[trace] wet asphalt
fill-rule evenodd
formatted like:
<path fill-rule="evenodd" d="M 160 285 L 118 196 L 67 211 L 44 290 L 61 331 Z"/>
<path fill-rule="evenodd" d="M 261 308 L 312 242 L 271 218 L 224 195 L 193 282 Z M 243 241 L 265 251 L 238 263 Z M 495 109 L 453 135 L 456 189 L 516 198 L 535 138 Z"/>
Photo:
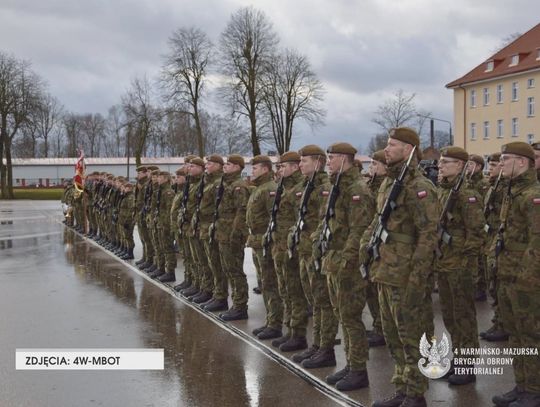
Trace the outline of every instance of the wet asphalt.
<path fill-rule="evenodd" d="M 96 244 L 61 224 L 60 203 L 52 201 L 0 201 L 0 406 L 302 406 L 370 405 L 373 400 L 392 394 L 393 363 L 386 347 L 371 349 L 368 365 L 370 388 L 343 394 L 324 383 L 324 377 L 337 369 L 330 368 L 305 371 L 289 360 L 290 356 L 272 348 L 271 343 L 254 340 L 250 332 L 264 322 L 264 308 L 261 296 L 250 292 L 249 319 L 226 324 L 182 299 L 168 287 L 152 281 L 129 263 L 119 260 Z M 14 350 L 18 349 L 82 348 L 122 349 L 127 348 L 164 348 L 165 370 L 106 371 L 16 371 Z M 501 376 L 478 376 L 476 384 L 455 388 L 440 380 L 432 380 L 426 397 L 429 406 L 491 406 L 491 396 L 513 388 L 512 368 L 506 365 Z M 477 303 L 479 330 L 490 327 L 491 312 L 489 302 Z M 245 267 L 251 289 L 256 285 L 255 270 L 247 249 Z M 437 334 L 443 329 L 437 295 L 434 295 Z M 342 345 L 335 350 L 339 369 L 345 365 Z M 481 347 L 504 347 L 507 343 L 493 344 L 481 340 Z M 367 327 L 372 327 L 367 307 L 362 316 Z M 179 260 L 177 280 L 182 281 L 182 266 Z M 140 245 L 137 240 L 136 259 L 140 258 Z"/>

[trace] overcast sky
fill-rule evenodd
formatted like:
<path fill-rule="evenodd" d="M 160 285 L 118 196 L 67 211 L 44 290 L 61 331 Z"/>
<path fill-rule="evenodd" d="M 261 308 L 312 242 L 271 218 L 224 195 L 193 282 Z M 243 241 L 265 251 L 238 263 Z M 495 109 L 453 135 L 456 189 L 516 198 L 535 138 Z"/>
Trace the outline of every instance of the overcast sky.
<path fill-rule="evenodd" d="M 251 4 L 267 14 L 280 38 L 282 47 L 295 48 L 307 56 L 326 89 L 325 104 L 327 111 L 326 126 L 317 129 L 300 128 L 292 144 L 295 149 L 312 141 L 325 146 L 334 141 L 348 141 L 357 146 L 366 146 L 370 137 L 379 130 L 372 121 L 376 108 L 401 88 L 408 93 L 416 93 L 416 106 L 442 119 L 452 120 L 452 91 L 445 88 L 445 84 L 463 75 L 490 56 L 507 36 L 516 32 L 523 33 L 540 22 L 540 3 L 536 0 L 304 0 L 260 0 L 256 1 L 222 0 L 1 0 L 0 5 L 0 50 L 31 61 L 36 72 L 48 81 L 50 92 L 57 97 L 68 110 L 80 113 L 106 113 L 110 106 L 119 102 L 134 77 L 146 74 L 150 78 L 156 77 L 167 48 L 167 39 L 174 30 L 181 27 L 196 26 L 204 30 L 216 45 L 233 11 Z M 439 121 L 435 127 L 447 131 L 448 125 Z"/>

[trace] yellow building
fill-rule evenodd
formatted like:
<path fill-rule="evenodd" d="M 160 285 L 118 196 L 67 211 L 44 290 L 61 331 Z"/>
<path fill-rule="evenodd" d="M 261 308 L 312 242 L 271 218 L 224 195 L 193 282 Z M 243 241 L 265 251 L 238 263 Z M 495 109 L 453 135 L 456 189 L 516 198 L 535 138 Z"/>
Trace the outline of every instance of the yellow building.
<path fill-rule="evenodd" d="M 454 145 L 465 148 L 468 152 L 485 156 L 500 150 L 501 145 L 513 141 L 524 141 L 530 143 L 540 140 L 540 107 L 535 106 L 536 101 L 540 101 L 540 23 L 533 28 L 499 51 L 465 75 L 445 86 L 454 90 L 454 122 L 455 128 Z"/>

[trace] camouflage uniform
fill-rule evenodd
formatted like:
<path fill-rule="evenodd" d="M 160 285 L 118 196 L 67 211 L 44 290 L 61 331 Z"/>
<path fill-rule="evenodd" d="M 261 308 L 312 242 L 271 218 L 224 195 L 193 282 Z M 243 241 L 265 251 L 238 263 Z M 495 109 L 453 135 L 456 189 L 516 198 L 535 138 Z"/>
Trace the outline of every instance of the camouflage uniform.
<path fill-rule="evenodd" d="M 389 233 L 388 241 L 380 245 L 380 259 L 373 262 L 370 271 L 371 280 L 378 284 L 380 309 L 384 336 L 392 356 L 396 364 L 392 381 L 396 387 L 397 392 L 412 397 L 422 396 L 428 388 L 428 380 L 419 370 L 417 363 L 421 356 L 419 350 L 419 341 L 424 331 L 428 334 L 433 331 L 432 309 L 428 277 L 431 271 L 434 251 L 437 238 L 436 232 L 438 217 L 438 207 L 435 189 L 432 183 L 417 170 L 417 163 L 414 159 L 404 180 L 403 189 L 397 200 L 397 208 L 391 214 L 386 227 Z M 377 213 L 381 211 L 395 179 L 399 174 L 404 161 L 388 167 L 388 173 L 377 194 Z M 360 253 L 362 263 L 367 255 L 367 245 L 377 221 L 375 219 L 363 235 Z"/>
<path fill-rule="evenodd" d="M 154 221 L 157 227 L 157 239 L 159 250 L 159 262 L 157 265 L 159 270 L 163 270 L 167 273 L 175 274 L 176 262 L 176 255 L 174 250 L 173 239 L 170 226 L 170 212 L 174 195 L 170 182 L 165 182 L 159 186 L 158 197 L 157 197 L 155 217 Z"/>
<path fill-rule="evenodd" d="M 121 236 L 122 246 L 127 248 L 132 254 L 134 246 L 133 232 L 134 226 L 134 219 L 133 217 L 135 204 L 134 195 L 135 194 L 131 191 L 125 193 L 120 205 L 118 222 L 121 228 Z"/>
<path fill-rule="evenodd" d="M 148 177 L 138 181 L 136 187 L 135 197 L 136 219 L 138 232 L 143 248 L 143 255 L 142 259 L 144 260 L 143 264 L 148 265 L 153 262 L 154 251 L 146 221 L 146 215 L 145 211 L 148 211 L 150 191 L 152 185 Z"/>
<path fill-rule="evenodd" d="M 249 231 L 249 235 L 247 241 L 247 246 L 252 248 L 253 252 L 253 259 L 259 279 L 262 283 L 262 293 L 266 311 L 266 319 L 265 326 L 276 329 L 281 330 L 283 319 L 283 305 L 279 293 L 276 272 L 274 268 L 274 264 L 270 256 L 263 256 L 262 245 L 262 237 L 266 230 L 271 212 L 277 186 L 273 179 L 273 171 L 252 180 L 255 188 L 251 193 L 246 210 L 246 221 Z"/>
<path fill-rule="evenodd" d="M 243 310 L 247 309 L 248 296 L 248 285 L 246 275 L 243 270 L 244 256 L 244 248 L 248 233 L 246 223 L 246 209 L 250 194 L 247 182 L 241 179 L 241 172 L 224 174 L 224 191 L 222 201 L 219 208 L 219 217 L 216 226 L 215 237 L 219 245 L 219 251 L 221 260 L 221 264 L 230 283 L 232 291 L 232 299 L 233 303 L 232 307 L 238 310 Z"/>
<path fill-rule="evenodd" d="M 164 265 L 164 260 L 163 253 L 160 252 L 160 246 L 158 234 L 159 234 L 156 219 L 157 206 L 158 202 L 158 197 L 160 189 L 159 183 L 157 181 L 153 182 L 151 179 L 150 183 L 152 184 L 152 192 L 150 200 L 149 209 L 146 215 L 146 224 L 148 228 L 151 241 L 154 249 L 153 263 L 159 270 L 159 265 L 162 264 Z"/>

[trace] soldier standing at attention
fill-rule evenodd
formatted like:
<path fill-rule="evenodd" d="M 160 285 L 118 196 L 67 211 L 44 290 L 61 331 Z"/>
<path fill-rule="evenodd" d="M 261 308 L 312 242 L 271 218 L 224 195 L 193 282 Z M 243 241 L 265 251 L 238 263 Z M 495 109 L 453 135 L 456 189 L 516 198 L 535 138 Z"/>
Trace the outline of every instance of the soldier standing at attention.
<path fill-rule="evenodd" d="M 537 176 L 537 180 L 539 180 L 540 182 L 540 142 L 536 142 L 531 145 L 534 151 L 535 155 L 535 167 Z"/>
<path fill-rule="evenodd" d="M 159 191 L 158 191 L 155 214 L 155 222 L 157 225 L 157 239 L 159 250 L 159 256 L 158 271 L 152 277 L 157 279 L 161 282 L 173 282 L 176 280 L 175 275 L 175 269 L 177 264 L 173 241 L 173 237 L 170 226 L 170 215 L 172 203 L 175 195 L 171 187 L 171 174 L 165 171 L 160 171 L 158 177 Z"/>
<path fill-rule="evenodd" d="M 380 258 L 372 263 L 370 270 L 370 279 L 378 284 L 381 319 L 385 339 L 395 363 L 394 373 L 392 380 L 396 388 L 395 395 L 385 400 L 375 401 L 373 407 L 412 406 L 426 406 L 424 395 L 428 386 L 428 380 L 420 371 L 417 364 L 421 356 L 419 350 L 419 341 L 423 334 L 433 328 L 425 316 L 431 313 L 431 297 L 428 293 L 428 277 L 431 271 L 434 251 L 437 239 L 436 234 L 438 215 L 438 207 L 435 186 L 417 170 L 418 162 L 415 157 L 409 165 L 409 170 L 403 182 L 403 188 L 397 199 L 397 207 L 391 213 L 386 225 L 389 236 L 385 243 L 380 244 Z M 383 182 L 377 195 L 377 212 L 380 213 L 394 181 L 400 173 L 414 147 L 418 148 L 420 143 L 419 137 L 413 129 L 403 127 L 390 130 L 387 146 L 384 150 L 388 169 L 388 176 Z M 367 246 L 377 222 L 377 217 L 364 234 L 360 251 L 360 262 L 366 264 L 368 257 Z"/>
<path fill-rule="evenodd" d="M 148 181 L 148 171 L 146 166 L 140 166 L 136 168 L 137 174 L 137 181 L 135 189 L 135 219 L 139 235 L 142 245 L 142 257 L 134 263 L 135 265 L 140 268 L 147 265 L 151 261 L 151 257 L 148 252 L 151 250 L 148 246 L 149 237 L 143 213 L 145 202 L 145 192 Z"/>
<path fill-rule="evenodd" d="M 133 213 L 134 215 L 135 201 L 133 191 L 133 184 L 129 183 L 123 184 L 123 189 L 124 197 L 120 204 L 119 215 L 119 219 L 118 221 L 120 225 L 122 237 L 122 246 L 127 249 L 127 253 L 120 257 L 122 260 L 130 260 L 134 258 L 133 253 L 135 244 L 133 238 L 134 220 Z"/>
<path fill-rule="evenodd" d="M 227 321 L 248 319 L 248 284 L 246 275 L 243 270 L 244 258 L 244 250 L 248 232 L 246 224 L 246 209 L 250 194 L 248 183 L 240 177 L 245 165 L 243 156 L 233 154 L 227 157 L 227 161 L 224 165 L 224 190 L 218 213 L 218 217 L 215 227 L 215 237 L 218 243 L 222 267 L 230 283 L 232 291 L 232 306 L 225 312 L 220 314 L 220 318 Z"/>
<path fill-rule="evenodd" d="M 500 225 L 494 247 L 498 270 L 499 287 L 498 292 L 500 310 L 504 326 L 510 335 L 509 347 L 517 349 L 524 348 L 540 349 L 540 185 L 536 177 L 536 172 L 534 167 L 535 153 L 531 146 L 523 142 L 513 142 L 502 146 L 500 161 L 503 176 L 509 183 L 506 189 L 500 214 Z M 525 407 L 540 407 L 540 355 L 515 355 L 513 364 L 516 387 L 503 395 L 493 397 L 492 401 L 498 406 Z"/>
<path fill-rule="evenodd" d="M 262 241 L 271 213 L 277 186 L 274 180 L 274 174 L 271 159 L 267 156 L 259 155 L 252 158 L 252 182 L 254 186 L 247 205 L 246 214 L 246 222 L 249 233 L 247 246 L 252 248 L 253 258 L 258 277 L 262 285 L 261 289 L 266 311 L 265 325 L 253 330 L 253 334 L 262 340 L 278 338 L 282 336 L 283 306 L 278 289 L 278 282 L 271 255 L 263 256 Z"/>
<path fill-rule="evenodd" d="M 313 310 L 313 345 L 303 352 L 293 355 L 292 360 L 301 364 L 306 368 L 315 368 L 335 366 L 336 362 L 333 348 L 338 329 L 338 322 L 333 310 L 329 295 L 326 276 L 315 270 L 313 262 L 311 234 L 315 231 L 320 221 L 331 186 L 328 180 L 328 176 L 325 171 L 326 163 L 326 154 L 321 148 L 315 145 L 307 145 L 298 151 L 301 157 L 300 168 L 305 178 L 305 187 L 301 198 L 301 202 L 305 201 L 306 209 L 303 219 L 303 226 L 296 248 L 299 258 L 300 273 L 304 292 L 311 303 Z M 311 191 L 306 188 L 311 179 L 312 184 Z M 294 233 L 288 237 L 291 241 L 294 237 Z"/>
<path fill-rule="evenodd" d="M 150 184 L 147 208 L 145 215 L 145 219 L 153 249 L 153 258 L 150 267 L 141 270 L 150 275 L 157 272 L 160 259 L 159 245 L 157 227 L 157 223 L 154 218 L 156 210 L 157 199 L 160 188 L 159 189 L 158 176 L 160 171 L 156 168 L 150 172 L 150 178 L 149 182 Z"/>
<path fill-rule="evenodd" d="M 327 383 L 336 385 L 337 390 L 346 391 L 367 387 L 369 382 L 366 366 L 368 355 L 368 346 L 365 328 L 361 316 L 366 303 L 366 291 L 367 283 L 360 275 L 359 251 L 360 239 L 373 218 L 375 211 L 374 201 L 367 186 L 361 177 L 358 167 L 354 166 L 354 156 L 357 150 L 348 143 L 336 143 L 327 148 L 328 166 L 335 197 L 330 194 L 326 209 L 327 214 L 333 199 L 333 215 L 322 221 L 315 234 L 320 242 L 325 237 L 325 244 L 321 245 L 315 244 L 314 255 L 316 259 L 322 255 L 321 273 L 326 274 L 330 298 L 334 311 L 342 326 L 347 364 L 344 368 L 326 378 Z M 310 364 L 308 360 L 302 364 Z"/>

